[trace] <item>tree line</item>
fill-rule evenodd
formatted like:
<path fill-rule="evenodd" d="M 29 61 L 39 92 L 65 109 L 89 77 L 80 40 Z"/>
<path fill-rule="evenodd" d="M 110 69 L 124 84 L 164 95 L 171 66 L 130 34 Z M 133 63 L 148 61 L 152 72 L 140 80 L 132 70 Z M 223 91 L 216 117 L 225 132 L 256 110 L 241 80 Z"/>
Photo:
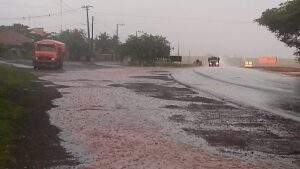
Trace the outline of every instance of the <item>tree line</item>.
<path fill-rule="evenodd" d="M 22 34 L 36 41 L 43 39 L 52 39 L 64 42 L 67 46 L 69 54 L 69 59 L 74 61 L 78 61 L 90 53 L 90 49 L 95 54 L 105 54 L 118 55 L 122 58 L 126 57 L 130 58 L 131 62 L 138 64 L 153 64 L 157 60 L 164 58 L 168 58 L 170 54 L 170 47 L 169 42 L 166 38 L 162 36 L 145 33 L 139 36 L 135 35 L 130 35 L 127 40 L 123 43 L 120 42 L 117 36 L 111 36 L 105 32 L 98 35 L 92 41 L 88 41 L 87 37 L 84 31 L 80 29 L 65 30 L 60 33 L 50 33 L 43 36 L 37 35 L 33 33 L 29 27 L 24 25 L 19 24 L 15 24 L 11 26 L 1 26 L 0 31 L 12 30 Z M 0 57 L 4 55 L 10 50 L 12 50 L 8 48 L 16 48 L 15 46 L 11 47 L 0 44 Z M 26 44 L 28 53 L 32 52 L 32 44 Z"/>
<path fill-rule="evenodd" d="M 0 26 L 0 31 L 13 30 L 33 39 L 35 41 L 47 38 L 50 39 L 55 39 L 66 43 L 69 50 L 70 60 L 80 60 L 81 57 L 88 54 L 91 47 L 93 52 L 103 54 L 113 54 L 122 56 L 122 58 L 126 57 L 130 58 L 132 62 L 140 64 L 152 64 L 156 61 L 166 59 L 170 54 L 170 44 L 165 37 L 145 33 L 139 36 L 130 35 L 125 43 L 121 43 L 116 36 L 111 36 L 106 33 L 102 33 L 93 40 L 91 45 L 87 39 L 84 31 L 78 29 L 66 30 L 58 34 L 56 33 L 52 33 L 42 36 L 34 34 L 29 27 L 21 24 L 15 24 L 11 26 Z M 282 3 L 276 8 L 268 9 L 262 13 L 261 17 L 254 21 L 268 28 L 280 41 L 284 42 L 287 46 L 296 48 L 294 53 L 297 58 L 298 62 L 300 62 L 300 0 L 292 0 Z M 24 44 L 18 47 L 11 47 L 0 43 L 0 57 L 6 55 L 11 56 L 15 55 L 14 51 L 19 51 L 19 54 L 25 56 L 32 55 L 32 44 Z"/>

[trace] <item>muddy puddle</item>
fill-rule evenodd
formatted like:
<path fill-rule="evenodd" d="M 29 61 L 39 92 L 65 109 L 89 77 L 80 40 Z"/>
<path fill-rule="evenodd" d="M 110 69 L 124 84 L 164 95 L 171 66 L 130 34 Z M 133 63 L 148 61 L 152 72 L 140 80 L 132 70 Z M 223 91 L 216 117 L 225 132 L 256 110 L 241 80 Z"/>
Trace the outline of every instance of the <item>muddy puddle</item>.
<path fill-rule="evenodd" d="M 160 74 L 156 76 L 133 76 L 130 78 L 143 79 L 143 78 L 146 79 L 144 78 L 149 79 L 155 79 L 167 81 L 173 81 L 173 79 L 169 76 L 166 74 Z"/>
<path fill-rule="evenodd" d="M 121 87 L 133 90 L 138 93 L 142 94 L 156 98 L 167 100 L 171 100 L 189 102 L 211 103 L 222 103 L 220 102 L 209 98 L 198 96 L 196 92 L 188 88 L 182 87 L 177 87 L 167 86 L 151 83 L 125 83 L 123 84 L 112 84 L 108 86 L 117 87 Z"/>
<path fill-rule="evenodd" d="M 190 127 L 183 127 L 182 130 L 188 135 L 203 138 L 207 143 L 207 145 L 215 148 L 220 152 L 230 153 L 239 156 L 245 156 L 249 155 L 253 156 L 257 152 L 266 157 L 270 155 L 285 159 L 291 159 L 296 166 L 300 166 L 300 124 L 292 120 L 286 119 L 266 112 L 244 107 L 234 106 L 218 100 L 200 96 L 199 93 L 183 85 L 177 85 L 175 88 L 172 84 L 177 84 L 166 72 L 151 72 L 152 76 L 137 76 L 131 78 L 160 80 L 166 82 L 161 84 L 153 83 L 133 83 L 111 84 L 110 87 L 120 87 L 132 90 L 139 94 L 164 100 L 179 101 L 184 102 L 184 106 L 173 104 L 166 105 L 162 108 L 173 110 L 182 110 L 191 112 L 189 115 L 185 114 L 176 114 L 169 117 L 169 121 L 180 124 L 189 124 Z M 152 74 L 157 74 L 156 76 Z"/>

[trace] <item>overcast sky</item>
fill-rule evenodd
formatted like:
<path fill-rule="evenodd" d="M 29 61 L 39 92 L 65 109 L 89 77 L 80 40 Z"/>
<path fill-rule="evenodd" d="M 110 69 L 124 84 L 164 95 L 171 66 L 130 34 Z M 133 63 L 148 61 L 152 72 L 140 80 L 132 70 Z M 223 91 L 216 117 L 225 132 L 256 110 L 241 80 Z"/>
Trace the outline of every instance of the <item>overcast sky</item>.
<path fill-rule="evenodd" d="M 258 26 L 253 20 L 259 17 L 265 9 L 276 7 L 287 0 L 63 0 L 63 29 L 80 28 L 86 30 L 86 16 L 81 6 L 86 5 L 92 5 L 90 16 L 95 16 L 95 34 L 102 32 L 106 32 L 112 35 L 116 33 L 116 23 L 124 23 L 125 26 L 120 27 L 119 34 L 123 43 L 129 34 L 134 34 L 139 31 L 166 36 L 174 48 L 173 53 L 177 53 L 178 44 L 180 44 L 180 55 L 205 55 L 210 54 L 222 56 L 225 55 L 232 56 L 255 57 L 269 55 L 273 55 L 292 58 L 293 49 L 286 47 L 283 43 L 278 41 L 273 34 L 268 31 L 265 27 Z M 9 25 L 13 23 L 22 23 L 34 27 L 43 27 L 49 32 L 53 31 L 58 32 L 60 29 L 60 15 L 56 13 L 60 12 L 60 0 L 0 0 L 0 25 Z"/>

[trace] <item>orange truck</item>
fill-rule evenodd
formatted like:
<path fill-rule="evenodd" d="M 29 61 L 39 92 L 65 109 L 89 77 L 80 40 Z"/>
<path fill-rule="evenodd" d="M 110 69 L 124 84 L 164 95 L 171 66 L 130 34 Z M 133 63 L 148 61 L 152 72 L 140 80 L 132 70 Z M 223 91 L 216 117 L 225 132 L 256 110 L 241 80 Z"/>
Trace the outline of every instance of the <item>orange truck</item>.
<path fill-rule="evenodd" d="M 41 67 L 53 67 L 57 69 L 61 69 L 63 67 L 63 63 L 65 55 L 66 55 L 66 48 L 64 43 L 54 40 L 42 40 L 34 43 L 34 54 L 33 63 L 34 69 L 37 69 Z"/>

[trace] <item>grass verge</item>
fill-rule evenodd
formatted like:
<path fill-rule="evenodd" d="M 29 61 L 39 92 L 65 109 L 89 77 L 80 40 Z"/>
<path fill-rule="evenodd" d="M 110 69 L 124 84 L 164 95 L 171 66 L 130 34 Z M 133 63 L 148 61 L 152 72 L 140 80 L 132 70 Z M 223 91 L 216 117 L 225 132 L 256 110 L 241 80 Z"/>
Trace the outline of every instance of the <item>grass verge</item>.
<path fill-rule="evenodd" d="M 27 71 L 17 69 L 11 66 L 4 65 L 0 65 L 0 168 L 9 162 L 13 160 L 11 153 L 11 147 L 13 147 L 13 140 L 17 137 L 16 132 L 18 126 L 16 124 L 16 119 L 23 115 L 24 110 L 23 106 L 19 105 L 15 103 L 7 97 L 10 91 L 17 91 L 21 90 L 25 88 L 29 85 L 30 81 L 35 77 Z"/>

